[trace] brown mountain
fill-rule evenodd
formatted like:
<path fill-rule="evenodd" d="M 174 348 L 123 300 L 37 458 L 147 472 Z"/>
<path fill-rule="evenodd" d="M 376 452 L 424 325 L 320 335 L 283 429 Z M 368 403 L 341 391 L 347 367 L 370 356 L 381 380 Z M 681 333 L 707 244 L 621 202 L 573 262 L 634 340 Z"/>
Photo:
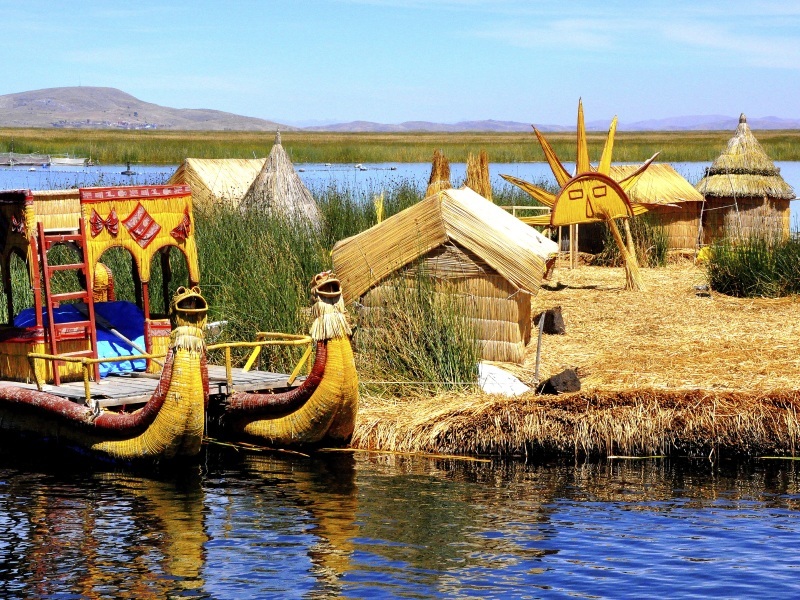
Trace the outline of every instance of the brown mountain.
<path fill-rule="evenodd" d="M 0 127 L 61 127 L 202 130 L 271 131 L 297 129 L 267 120 L 237 115 L 221 111 L 204 109 L 175 109 L 141 101 L 133 96 L 114 88 L 100 87 L 61 87 L 4 95 L 0 95 Z"/>

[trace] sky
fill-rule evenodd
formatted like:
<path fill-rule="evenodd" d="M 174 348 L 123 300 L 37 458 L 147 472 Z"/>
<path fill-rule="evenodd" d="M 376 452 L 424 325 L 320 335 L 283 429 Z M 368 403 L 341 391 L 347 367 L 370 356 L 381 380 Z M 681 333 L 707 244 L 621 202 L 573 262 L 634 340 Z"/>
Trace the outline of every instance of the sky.
<path fill-rule="evenodd" d="M 5 35 L 0 41 L 0 95 L 60 86 L 106 86 L 120 89 L 144 101 L 176 108 L 209 108 L 296 125 L 362 120 L 379 122 L 430 121 L 446 123 L 489 119 L 558 125 L 574 125 L 578 98 L 583 99 L 587 122 L 619 116 L 620 123 L 690 115 L 710 115 L 800 118 L 800 1 L 678 1 L 422 0 L 150 1 L 23 2 L 19 0 L 0 0 Z"/>

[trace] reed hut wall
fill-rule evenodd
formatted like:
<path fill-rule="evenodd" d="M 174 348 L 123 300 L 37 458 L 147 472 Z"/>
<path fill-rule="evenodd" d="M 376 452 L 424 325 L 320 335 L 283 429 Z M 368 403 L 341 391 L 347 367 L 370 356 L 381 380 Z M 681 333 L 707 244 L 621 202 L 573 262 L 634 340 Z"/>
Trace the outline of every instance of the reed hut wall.
<path fill-rule="evenodd" d="M 710 244 L 725 237 L 744 239 L 754 236 L 773 236 L 785 239 L 790 235 L 790 199 L 758 198 L 708 197 L 703 212 L 703 244 Z"/>
<path fill-rule="evenodd" d="M 483 360 L 519 363 L 524 361 L 525 347 L 531 338 L 531 296 L 515 286 L 474 253 L 453 242 L 434 248 L 415 263 L 393 273 L 361 296 L 358 309 L 360 326 L 366 335 L 378 333 L 372 330 L 380 327 L 368 325 L 383 322 L 381 315 L 382 308 L 403 288 L 412 289 L 418 276 L 428 277 L 436 294 L 447 294 L 467 320 L 469 326 L 474 330 Z"/>

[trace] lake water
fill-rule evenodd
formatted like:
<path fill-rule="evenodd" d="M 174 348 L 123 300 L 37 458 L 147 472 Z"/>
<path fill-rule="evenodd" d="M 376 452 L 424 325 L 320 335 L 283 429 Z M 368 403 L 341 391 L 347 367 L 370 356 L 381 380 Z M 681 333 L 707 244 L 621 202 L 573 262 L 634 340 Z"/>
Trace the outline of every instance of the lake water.
<path fill-rule="evenodd" d="M 167 180 L 178 166 L 164 165 L 136 165 L 131 168 L 137 173 L 132 176 L 120 174 L 127 168 L 122 165 L 106 165 L 83 168 L 56 167 L 38 168 L 31 172 L 28 167 L 0 167 L 0 189 L 61 189 L 74 186 L 149 184 L 160 184 Z M 399 181 L 409 180 L 422 187 L 426 184 L 430 173 L 430 163 L 383 163 L 379 164 L 362 164 L 364 171 L 352 165 L 295 164 L 305 184 L 313 189 L 333 184 L 376 194 L 395 185 Z M 520 163 L 490 164 L 490 171 L 494 186 L 511 186 L 501 178 L 499 174 L 509 174 L 533 182 L 542 181 L 555 182 L 547 163 Z M 775 162 L 785 180 L 800 194 L 800 162 Z M 676 170 L 693 183 L 699 181 L 705 168 L 711 163 L 687 162 L 683 163 L 672 163 Z M 465 163 L 451 163 L 451 181 L 457 186 L 465 179 L 466 167 Z M 800 231 L 800 199 L 790 203 L 792 229 Z M 570 171 L 575 166 L 568 162 L 565 167 Z"/>
<path fill-rule="evenodd" d="M 156 477 L 121 471 L 90 471 L 66 461 L 44 465 L 0 452 L 0 598 L 490 598 L 796 598 L 800 593 L 800 475 L 793 461 L 761 461 L 715 465 L 702 461 L 672 460 L 612 461 L 590 464 L 479 463 L 382 454 L 327 454 L 313 459 L 213 450 L 204 455 L 202 467 Z"/>

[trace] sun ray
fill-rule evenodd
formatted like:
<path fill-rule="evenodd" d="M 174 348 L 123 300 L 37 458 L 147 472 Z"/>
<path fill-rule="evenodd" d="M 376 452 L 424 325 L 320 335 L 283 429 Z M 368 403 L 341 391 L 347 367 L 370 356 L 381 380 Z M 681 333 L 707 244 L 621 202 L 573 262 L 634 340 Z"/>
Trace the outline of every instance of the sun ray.
<path fill-rule="evenodd" d="M 611 165 L 615 134 L 618 120 L 615 115 L 610 125 L 607 137 L 598 167 L 597 172 L 605 175 L 609 175 Z"/>
<path fill-rule="evenodd" d="M 579 100 L 577 130 L 577 146 L 576 169 L 576 174 L 589 172 L 592 170 L 588 152 L 588 146 L 585 128 L 584 113 L 583 111 L 582 100 Z"/>
<path fill-rule="evenodd" d="M 555 195 L 532 184 L 516 177 L 509 175 L 501 175 L 501 177 L 510 183 L 518 187 L 527 193 L 536 200 L 545 205 L 551 208 L 554 206 L 556 198 Z"/>
<path fill-rule="evenodd" d="M 534 131 L 545 155 L 547 161 L 560 187 L 562 187 L 570 180 L 571 176 L 564 167 L 550 145 L 538 129 L 534 127 Z"/>

